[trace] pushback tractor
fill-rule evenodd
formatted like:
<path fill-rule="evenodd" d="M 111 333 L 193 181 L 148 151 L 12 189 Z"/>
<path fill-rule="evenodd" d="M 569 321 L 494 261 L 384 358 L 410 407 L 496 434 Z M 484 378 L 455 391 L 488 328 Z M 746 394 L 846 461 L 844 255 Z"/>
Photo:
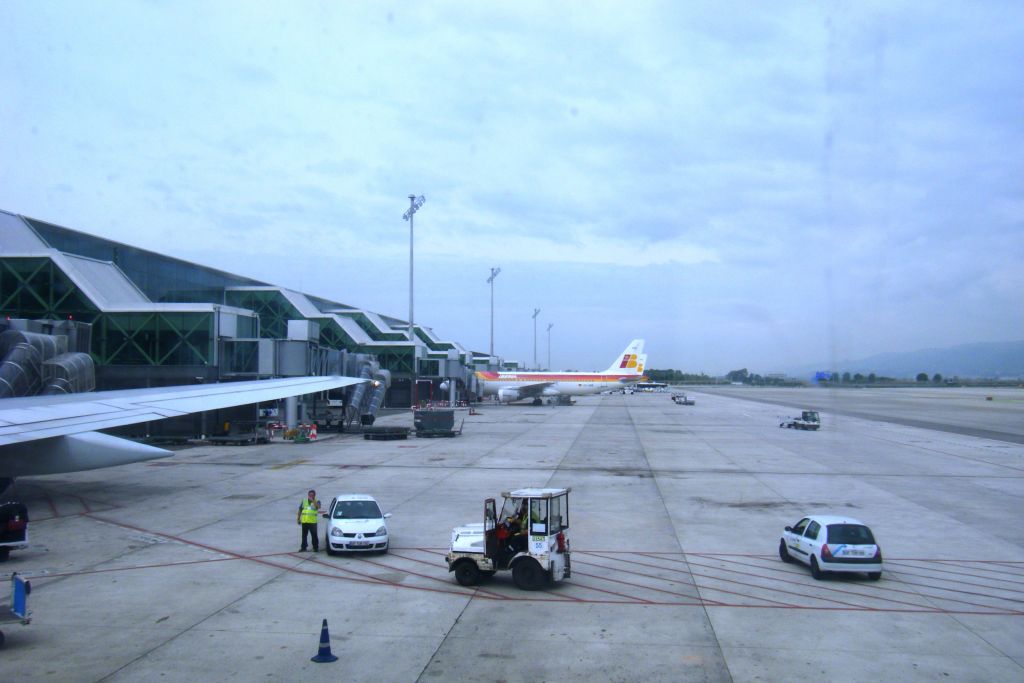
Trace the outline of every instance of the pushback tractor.
<path fill-rule="evenodd" d="M 503 503 L 499 514 L 494 498 L 484 501 L 483 522 L 464 525 L 452 530 L 450 549 L 446 556 L 449 571 L 454 573 L 456 581 L 463 586 L 472 586 L 500 571 L 511 571 L 514 583 L 522 590 L 537 590 L 570 577 L 571 571 L 569 533 L 569 488 L 523 488 L 502 493 Z"/>

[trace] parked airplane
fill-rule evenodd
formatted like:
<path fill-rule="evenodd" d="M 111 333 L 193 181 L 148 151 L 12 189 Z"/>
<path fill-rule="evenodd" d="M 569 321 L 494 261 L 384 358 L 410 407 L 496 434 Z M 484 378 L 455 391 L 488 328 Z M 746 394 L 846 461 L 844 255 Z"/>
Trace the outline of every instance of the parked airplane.
<path fill-rule="evenodd" d="M 307 377 L 227 383 L 37 396 L 0 399 L 0 493 L 15 477 L 70 472 L 108 467 L 170 456 L 173 452 L 94 431 L 193 413 L 325 391 L 367 381 L 359 378 L 334 376 L 330 377 Z"/>
<path fill-rule="evenodd" d="M 644 339 L 637 339 L 632 341 L 604 372 L 503 372 L 479 371 L 475 373 L 483 396 L 496 395 L 501 402 L 510 402 L 532 398 L 535 405 L 539 405 L 545 397 L 566 400 L 573 396 L 599 393 L 608 389 L 619 388 L 637 381 L 643 376 L 641 364 L 647 359 L 643 352 Z"/>

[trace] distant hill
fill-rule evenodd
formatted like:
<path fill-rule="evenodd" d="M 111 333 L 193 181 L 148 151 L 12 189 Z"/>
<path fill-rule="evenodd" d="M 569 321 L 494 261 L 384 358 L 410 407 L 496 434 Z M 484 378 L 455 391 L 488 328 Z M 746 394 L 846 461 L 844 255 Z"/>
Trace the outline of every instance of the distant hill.
<path fill-rule="evenodd" d="M 814 367 L 797 368 L 791 371 L 794 376 L 801 377 L 812 375 L 818 370 L 836 370 L 840 372 L 861 373 L 866 375 L 873 372 L 877 375 L 898 378 L 913 378 L 922 371 L 931 376 L 938 372 L 945 378 L 983 378 L 987 379 L 1024 377 L 1024 341 L 964 344 L 942 349 L 935 348 L 906 352 L 884 353 L 861 359 L 822 363 Z"/>

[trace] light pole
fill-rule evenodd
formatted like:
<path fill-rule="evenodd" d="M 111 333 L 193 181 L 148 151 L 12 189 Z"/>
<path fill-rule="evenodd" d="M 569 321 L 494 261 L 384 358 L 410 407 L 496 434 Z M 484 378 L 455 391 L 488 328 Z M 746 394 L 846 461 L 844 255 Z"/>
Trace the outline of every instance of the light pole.
<path fill-rule="evenodd" d="M 414 223 L 414 215 L 422 206 L 425 201 L 425 196 L 416 197 L 412 194 L 408 196 L 410 203 L 410 207 L 403 215 L 403 220 L 407 220 L 410 225 L 410 239 L 409 288 L 409 321 L 408 336 L 411 346 L 412 362 L 411 402 L 414 407 L 416 398 L 417 366 L 417 358 L 414 334 L 414 300 L 413 296 L 414 272 L 414 255 L 413 251 Z"/>
<path fill-rule="evenodd" d="M 490 348 L 489 352 L 492 359 L 494 355 L 494 281 L 501 271 L 500 267 L 492 267 L 490 277 L 486 280 L 490 285 Z"/>
<path fill-rule="evenodd" d="M 547 327 L 547 337 L 548 353 L 547 368 L 549 371 L 552 369 L 551 356 L 551 330 L 554 324 L 550 322 Z"/>
<path fill-rule="evenodd" d="M 538 369 L 537 352 L 537 318 L 541 310 L 540 308 L 535 308 L 533 313 L 534 329 L 533 349 L 534 363 L 534 369 Z"/>

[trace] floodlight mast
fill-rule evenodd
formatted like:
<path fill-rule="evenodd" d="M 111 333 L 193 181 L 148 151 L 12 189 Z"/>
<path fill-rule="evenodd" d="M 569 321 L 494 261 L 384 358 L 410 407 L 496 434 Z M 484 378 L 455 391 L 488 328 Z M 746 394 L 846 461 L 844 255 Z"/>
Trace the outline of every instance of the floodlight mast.
<path fill-rule="evenodd" d="M 538 369 L 537 350 L 537 318 L 542 309 L 535 308 L 533 313 L 534 329 L 533 342 L 534 369 Z"/>
<path fill-rule="evenodd" d="M 552 369 L 551 356 L 551 330 L 555 323 L 549 323 L 547 327 L 547 346 L 548 344 L 547 352 L 547 368 L 549 371 Z"/>
<path fill-rule="evenodd" d="M 410 207 L 403 215 L 403 220 L 409 221 L 410 227 L 409 292 L 409 308 L 408 337 L 411 345 L 412 361 L 412 379 L 410 396 L 412 405 L 416 406 L 416 389 L 418 365 L 414 332 L 414 250 L 414 214 L 421 208 L 425 201 L 425 196 L 408 195 L 410 202 Z"/>
<path fill-rule="evenodd" d="M 494 281 L 501 271 L 501 267 L 492 267 L 490 277 L 486 280 L 490 285 L 490 343 L 489 354 L 493 359 L 494 353 Z"/>

